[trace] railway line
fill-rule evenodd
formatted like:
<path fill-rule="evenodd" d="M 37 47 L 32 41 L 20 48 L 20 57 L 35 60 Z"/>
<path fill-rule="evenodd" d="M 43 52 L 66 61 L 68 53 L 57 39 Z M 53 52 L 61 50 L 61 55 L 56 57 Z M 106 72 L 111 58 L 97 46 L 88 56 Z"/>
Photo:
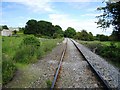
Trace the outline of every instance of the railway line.
<path fill-rule="evenodd" d="M 103 78 L 100 74 L 101 73 L 98 73 L 91 63 L 87 60 L 80 50 L 76 44 L 74 40 L 70 39 L 67 38 L 66 43 L 66 44 L 62 53 L 61 58 L 55 73 L 54 76 L 53 82 L 52 83 L 51 90 L 53 90 L 55 88 L 99 88 L 109 90 L 112 88 L 109 85 Z M 70 50 L 69 47 L 72 47 Z M 72 54 L 71 52 L 72 50 Z"/>

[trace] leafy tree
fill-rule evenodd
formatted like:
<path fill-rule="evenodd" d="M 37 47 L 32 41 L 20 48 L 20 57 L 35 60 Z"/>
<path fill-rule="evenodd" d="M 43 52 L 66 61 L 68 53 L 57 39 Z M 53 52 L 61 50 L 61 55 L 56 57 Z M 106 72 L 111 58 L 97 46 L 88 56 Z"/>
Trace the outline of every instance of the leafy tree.
<path fill-rule="evenodd" d="M 81 40 L 82 37 L 81 32 L 77 32 L 75 36 L 73 37 L 76 39 Z"/>
<path fill-rule="evenodd" d="M 76 34 L 76 32 L 74 28 L 70 27 L 68 27 L 66 31 L 65 29 L 64 36 L 66 37 L 73 38 Z"/>
<path fill-rule="evenodd" d="M 25 34 L 34 34 L 36 36 L 40 36 L 38 37 L 43 36 L 44 36 L 56 38 L 59 37 L 63 37 L 63 33 L 62 28 L 58 25 L 54 26 L 54 24 L 53 26 L 51 22 L 40 20 L 42 21 L 38 21 L 31 19 L 33 20 L 30 20 L 26 23 L 25 30 L 23 29 Z"/>
<path fill-rule="evenodd" d="M 110 41 L 114 41 L 118 40 L 118 39 L 117 35 L 118 37 L 117 33 L 118 35 L 117 31 L 113 31 L 111 35 L 110 34 L 109 39 Z"/>
<path fill-rule="evenodd" d="M 80 40 L 89 41 L 93 41 L 94 39 L 94 37 L 92 33 L 90 31 L 88 34 L 86 30 L 82 30 L 81 32 L 77 32 L 74 38 Z"/>
<path fill-rule="evenodd" d="M 47 36 L 51 36 L 49 37 L 54 36 L 52 35 L 56 32 L 55 31 L 54 27 L 51 22 L 43 21 L 38 21 L 38 25 L 37 34 L 41 34 Z"/>
<path fill-rule="evenodd" d="M 89 32 L 88 36 L 89 34 L 89 37 L 88 37 L 90 41 L 93 41 L 94 40 L 94 36 L 93 36 L 92 32 Z"/>
<path fill-rule="evenodd" d="M 97 34 L 96 36 L 97 40 L 104 41 L 108 41 L 108 36 L 101 34 Z"/>
<path fill-rule="evenodd" d="M 2 31 L 2 26 L 0 26 L 0 31 Z"/>
<path fill-rule="evenodd" d="M 33 20 L 29 20 L 26 24 L 24 32 L 26 34 L 36 34 L 37 30 L 37 21 L 32 19 Z"/>
<path fill-rule="evenodd" d="M 87 40 L 89 40 L 89 36 L 86 30 L 82 30 L 81 33 L 81 38 L 82 36 L 81 40 L 89 41 Z"/>
<path fill-rule="evenodd" d="M 3 24 L 2 29 L 10 29 L 6 26 L 8 25 L 4 25 Z"/>
<path fill-rule="evenodd" d="M 19 32 L 24 32 L 25 28 L 23 27 L 19 27 Z"/>
<path fill-rule="evenodd" d="M 16 34 L 18 32 L 15 30 L 14 29 L 13 34 Z"/>
<path fill-rule="evenodd" d="M 120 1 L 118 2 L 114 2 L 108 1 L 110 2 L 106 2 L 106 6 L 104 7 L 100 7 L 96 9 L 99 10 L 103 10 L 104 11 L 102 15 L 96 17 L 99 19 L 97 23 L 99 26 L 97 27 L 100 27 L 104 29 L 109 28 L 111 24 L 112 25 L 114 26 L 114 30 L 112 31 L 114 31 L 118 34 L 114 34 L 118 37 L 116 39 L 120 41 Z"/>
<path fill-rule="evenodd" d="M 53 36 L 53 38 L 59 38 L 63 37 L 63 33 L 62 28 L 58 25 L 56 25 L 54 26 L 55 32 Z"/>

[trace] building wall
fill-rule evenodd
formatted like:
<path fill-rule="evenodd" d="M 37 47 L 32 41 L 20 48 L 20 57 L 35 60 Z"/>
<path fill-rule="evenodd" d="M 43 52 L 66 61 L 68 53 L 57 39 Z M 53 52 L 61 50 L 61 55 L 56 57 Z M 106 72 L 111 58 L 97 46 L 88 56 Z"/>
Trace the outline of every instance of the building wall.
<path fill-rule="evenodd" d="M 1 35 L 4 36 L 12 36 L 12 31 L 7 30 L 3 30 L 2 32 L 1 30 Z"/>

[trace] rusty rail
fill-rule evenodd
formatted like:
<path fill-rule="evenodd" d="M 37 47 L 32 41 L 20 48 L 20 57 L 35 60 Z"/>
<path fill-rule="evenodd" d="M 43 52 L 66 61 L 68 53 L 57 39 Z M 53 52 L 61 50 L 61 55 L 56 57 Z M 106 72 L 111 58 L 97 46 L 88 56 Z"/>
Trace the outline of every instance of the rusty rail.
<path fill-rule="evenodd" d="M 71 39 L 71 40 L 75 46 L 82 55 L 89 65 L 90 67 L 96 75 L 101 82 L 102 82 L 105 87 L 106 90 L 111 90 L 111 88 L 107 82 L 105 82 L 107 81 L 103 79 L 103 77 L 98 73 L 100 72 L 97 72 L 95 68 L 93 66 L 87 59 L 80 50 L 78 46 L 76 45 L 75 41 Z"/>
<path fill-rule="evenodd" d="M 63 59 L 66 51 L 67 45 L 67 40 L 66 43 L 64 50 L 63 48 L 62 56 L 61 56 L 59 64 L 57 70 L 55 74 L 54 79 L 52 83 L 51 89 L 49 90 L 53 90 L 53 89 L 55 86 L 58 76 L 58 75 L 60 71 L 60 67 L 61 69 Z"/>

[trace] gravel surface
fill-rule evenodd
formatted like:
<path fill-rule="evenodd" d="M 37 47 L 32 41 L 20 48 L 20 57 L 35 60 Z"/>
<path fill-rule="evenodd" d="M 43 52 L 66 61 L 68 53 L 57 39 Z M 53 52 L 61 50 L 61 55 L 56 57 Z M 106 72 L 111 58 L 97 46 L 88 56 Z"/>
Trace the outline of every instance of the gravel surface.
<path fill-rule="evenodd" d="M 37 62 L 33 64 L 28 65 L 25 67 L 23 68 L 25 69 L 18 70 L 15 76 L 12 81 L 8 83 L 5 87 L 10 88 L 47 88 L 47 83 L 46 83 L 49 79 L 52 82 L 54 75 L 56 69 L 58 65 L 58 63 L 60 59 L 61 53 L 62 55 L 63 48 L 65 44 L 66 40 L 65 40 L 55 48 L 52 51 L 52 52 L 47 55 L 43 58 Z"/>
<path fill-rule="evenodd" d="M 68 39 L 67 46 L 67 48 L 64 58 L 62 65 L 61 71 L 59 75 L 60 75 L 58 80 L 57 82 L 57 86 L 55 87 L 60 88 L 99 88 L 101 87 L 100 83 L 96 78 L 94 74 L 90 69 L 90 68 L 88 64 L 84 59 L 80 53 L 78 51 L 74 45 L 71 41 L 72 40 Z"/>
<path fill-rule="evenodd" d="M 111 88 L 119 88 L 120 90 L 120 73 L 114 66 L 110 64 L 104 59 L 92 52 L 87 48 L 84 46 L 78 43 L 73 40 L 77 45 L 81 51 L 82 53 L 85 57 L 93 66 L 96 70 L 98 72 L 102 75 L 103 79 L 107 81 L 107 82 Z"/>

